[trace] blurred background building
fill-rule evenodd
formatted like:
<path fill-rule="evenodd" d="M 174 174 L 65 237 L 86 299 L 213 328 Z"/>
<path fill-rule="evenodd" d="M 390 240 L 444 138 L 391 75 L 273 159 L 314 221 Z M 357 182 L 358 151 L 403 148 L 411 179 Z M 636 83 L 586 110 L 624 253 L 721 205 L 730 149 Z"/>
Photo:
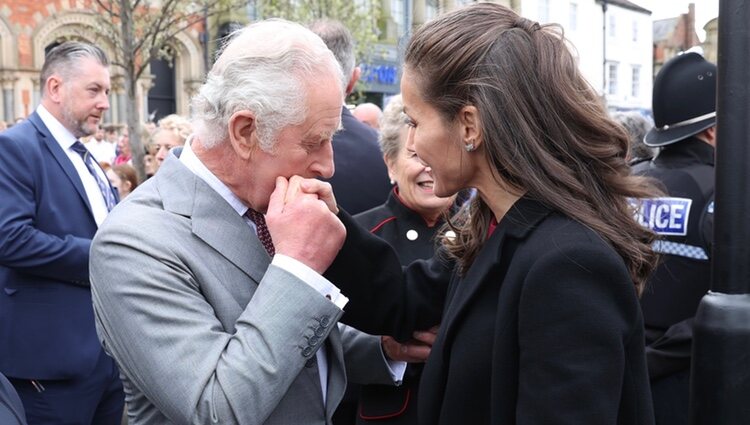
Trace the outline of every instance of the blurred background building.
<path fill-rule="evenodd" d="M 582 73 L 613 110 L 630 110 L 649 111 L 651 104 L 652 79 L 659 66 L 671 57 L 701 43 L 695 33 L 694 9 L 692 5 L 686 13 L 673 18 L 652 21 L 651 11 L 626 0 L 496 0 L 532 20 L 560 24 L 571 41 Z M 18 0 L 2 0 L 0 12 L 0 120 L 11 122 L 32 112 L 39 100 L 38 74 L 46 51 L 65 40 L 76 39 L 99 43 L 106 50 L 113 48 L 96 36 L 95 7 L 91 0 L 40 1 Z M 136 110 L 141 122 L 157 119 L 171 113 L 189 114 L 189 98 L 196 92 L 223 38 L 245 23 L 264 18 L 260 1 L 251 1 L 226 13 L 213 16 L 174 35 L 167 47 L 169 55 L 150 61 L 148 71 L 137 80 Z M 364 58 L 360 58 L 363 75 L 356 101 L 384 105 L 390 96 L 399 92 L 401 54 L 413 29 L 443 12 L 473 2 L 469 0 L 353 0 L 359 2 L 375 1 L 380 13 L 374 33 L 377 40 Z M 122 71 L 115 65 L 112 69 L 112 94 L 105 122 L 124 123 L 126 110 Z M 715 61 L 717 23 L 715 19 L 704 26 L 707 36 L 703 47 L 709 60 Z"/>

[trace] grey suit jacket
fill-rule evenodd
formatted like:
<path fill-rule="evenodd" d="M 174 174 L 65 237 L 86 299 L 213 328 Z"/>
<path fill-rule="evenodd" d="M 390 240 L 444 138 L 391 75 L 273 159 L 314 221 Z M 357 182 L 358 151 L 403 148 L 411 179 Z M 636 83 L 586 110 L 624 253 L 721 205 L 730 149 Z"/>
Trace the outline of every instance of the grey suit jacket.
<path fill-rule="evenodd" d="M 214 191 L 171 154 L 157 174 L 116 207 L 97 233 L 92 246 L 90 265 L 92 290 L 98 336 L 107 351 L 117 361 L 123 378 L 130 424 L 328 424 L 345 388 L 344 351 L 356 357 L 349 372 L 360 373 L 356 381 L 392 382 L 376 337 L 349 338 L 345 348 L 336 323 L 343 312 L 326 298 L 288 272 L 274 266 L 250 226 Z M 329 367 L 327 402 L 323 403 L 315 352 L 327 340 Z"/>

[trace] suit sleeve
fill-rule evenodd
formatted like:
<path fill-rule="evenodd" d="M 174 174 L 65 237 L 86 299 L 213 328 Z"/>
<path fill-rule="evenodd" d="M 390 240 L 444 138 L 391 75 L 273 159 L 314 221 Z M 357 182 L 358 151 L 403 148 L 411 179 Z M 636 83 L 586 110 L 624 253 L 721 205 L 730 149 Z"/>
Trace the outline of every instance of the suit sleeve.
<path fill-rule="evenodd" d="M 304 282 L 278 267 L 270 265 L 249 302 L 234 323 L 234 330 L 226 329 L 217 316 L 223 313 L 207 300 L 222 304 L 237 302 L 233 299 L 216 299 L 210 286 L 237 283 L 221 281 L 222 271 L 210 275 L 216 282 L 198 281 L 189 263 L 205 263 L 199 252 L 191 252 L 189 246 L 176 253 L 173 233 L 169 221 L 156 219 L 134 228 L 122 225 L 104 226 L 94 239 L 91 258 L 92 294 L 98 333 L 106 350 L 115 358 L 121 370 L 173 424 L 262 424 L 271 414 L 299 375 L 307 360 L 314 357 L 317 350 L 334 327 L 342 311 Z"/>
<path fill-rule="evenodd" d="M 382 349 L 380 336 L 367 334 L 344 324 L 339 324 L 339 328 L 344 351 L 344 362 L 346 369 L 347 381 L 359 384 L 372 384 L 395 385 L 395 384 Z"/>
<path fill-rule="evenodd" d="M 56 189 L 38 187 L 39 182 L 34 179 L 33 169 L 43 166 L 40 158 L 33 162 L 19 144 L 29 141 L 17 141 L 0 135 L 0 265 L 26 273 L 56 280 L 64 280 L 81 284 L 88 284 L 88 258 L 91 240 L 70 235 L 60 236 L 46 233 L 37 227 L 37 198 L 41 192 Z"/>
<path fill-rule="evenodd" d="M 324 276 L 337 286 L 349 299 L 342 322 L 373 335 L 390 335 L 402 342 L 410 339 L 413 331 L 419 329 L 427 329 L 439 323 L 453 266 L 438 254 L 430 260 L 418 260 L 403 269 L 394 251 L 388 243 L 364 229 L 350 216 L 342 210 L 339 215 L 347 230 L 347 236 L 344 245 L 333 263 Z"/>
<path fill-rule="evenodd" d="M 552 248 L 532 266 L 524 283 L 519 306 L 519 375 L 517 413 L 518 424 L 617 424 L 624 382 L 627 377 L 626 346 L 642 333 L 635 332 L 638 326 L 642 326 L 635 289 L 620 258 L 613 253 L 596 246 L 580 245 Z"/>

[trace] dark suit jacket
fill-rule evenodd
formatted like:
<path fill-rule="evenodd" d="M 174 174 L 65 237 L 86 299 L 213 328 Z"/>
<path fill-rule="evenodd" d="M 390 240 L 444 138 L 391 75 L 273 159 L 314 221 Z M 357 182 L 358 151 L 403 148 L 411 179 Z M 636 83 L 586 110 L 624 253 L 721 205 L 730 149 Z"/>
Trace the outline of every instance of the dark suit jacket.
<path fill-rule="evenodd" d="M 391 186 L 389 182 L 387 171 L 378 143 L 378 133 L 355 118 L 344 106 L 342 112 L 342 124 L 343 130 L 335 134 L 332 142 L 333 146 L 335 171 L 334 176 L 327 181 L 331 183 L 338 204 L 351 214 L 356 214 L 370 209 L 380 205 L 387 199 Z"/>
<path fill-rule="evenodd" d="M 0 134 L 0 289 L 0 371 L 10 377 L 36 379 L 63 379 L 86 376 L 93 370 L 102 351 L 95 330 L 89 280 L 88 262 L 91 240 L 97 228 L 84 188 L 73 164 L 35 112 L 25 121 Z"/>
<path fill-rule="evenodd" d="M 592 230 L 525 197 L 516 203 L 498 225 L 463 278 L 453 273 L 449 264 L 436 260 L 414 262 L 403 273 L 397 259 L 387 245 L 358 227 L 345 213 L 340 214 L 347 228 L 346 244 L 326 275 L 351 299 L 341 320 L 364 331 L 377 334 L 393 334 L 407 339 L 411 331 L 443 321 L 422 376 L 419 403 L 420 424 L 652 424 L 654 420 L 644 352 L 643 321 L 634 285 L 620 256 Z"/>

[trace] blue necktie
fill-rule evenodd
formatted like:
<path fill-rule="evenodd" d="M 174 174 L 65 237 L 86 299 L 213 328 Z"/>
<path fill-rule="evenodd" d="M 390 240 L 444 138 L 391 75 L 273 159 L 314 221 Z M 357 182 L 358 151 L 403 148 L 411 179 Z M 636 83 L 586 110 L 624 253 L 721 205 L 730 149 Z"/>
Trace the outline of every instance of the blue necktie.
<path fill-rule="evenodd" d="M 115 206 L 117 202 L 109 183 L 102 180 L 96 170 L 97 165 L 93 162 L 95 161 L 88 150 L 78 139 L 71 147 L 72 149 L 82 157 L 86 166 L 90 173 L 95 179 L 105 201 L 108 211 L 111 211 Z"/>

